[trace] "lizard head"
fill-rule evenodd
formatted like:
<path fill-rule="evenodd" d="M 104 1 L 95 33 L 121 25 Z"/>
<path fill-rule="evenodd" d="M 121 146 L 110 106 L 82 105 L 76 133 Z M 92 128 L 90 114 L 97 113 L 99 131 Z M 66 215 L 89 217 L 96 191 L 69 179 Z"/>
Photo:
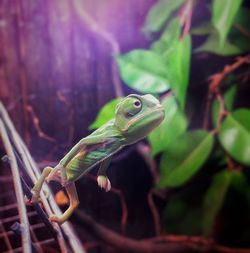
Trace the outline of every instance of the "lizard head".
<path fill-rule="evenodd" d="M 164 109 L 158 100 L 153 96 L 149 94 L 141 96 L 139 95 L 131 94 L 123 99 L 117 106 L 116 109 L 115 124 L 125 137 L 129 144 L 137 141 L 143 138 L 147 135 L 156 127 L 161 123 L 164 118 Z"/>

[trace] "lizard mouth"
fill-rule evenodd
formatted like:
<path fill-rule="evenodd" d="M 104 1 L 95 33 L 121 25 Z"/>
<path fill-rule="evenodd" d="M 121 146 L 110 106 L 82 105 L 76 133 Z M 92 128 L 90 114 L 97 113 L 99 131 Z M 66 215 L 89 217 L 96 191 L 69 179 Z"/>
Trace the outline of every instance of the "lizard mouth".
<path fill-rule="evenodd" d="M 156 106 L 155 109 L 146 112 L 130 120 L 127 124 L 122 130 L 122 131 L 126 132 L 134 123 L 140 121 L 142 119 L 147 117 L 148 116 L 153 116 L 149 118 L 151 118 L 151 121 L 157 121 L 161 122 L 164 118 L 165 112 L 163 107 L 160 104 Z"/>

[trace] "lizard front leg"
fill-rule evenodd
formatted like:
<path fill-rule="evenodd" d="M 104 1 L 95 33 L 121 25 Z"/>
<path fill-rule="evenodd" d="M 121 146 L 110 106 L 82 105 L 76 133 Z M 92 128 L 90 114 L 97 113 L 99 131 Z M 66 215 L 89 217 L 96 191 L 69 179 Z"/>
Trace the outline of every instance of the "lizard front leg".
<path fill-rule="evenodd" d="M 111 161 L 112 157 L 111 156 L 109 157 L 102 162 L 98 171 L 97 180 L 97 184 L 98 182 L 99 187 L 103 188 L 106 192 L 110 191 L 111 187 L 111 185 L 110 181 L 107 176 L 106 173 L 106 171 Z"/>
<path fill-rule="evenodd" d="M 27 200 L 28 204 L 29 202 L 31 203 L 35 203 L 39 202 L 39 198 L 40 192 L 42 188 L 42 186 L 45 180 L 52 170 L 54 168 L 50 167 L 45 167 L 40 177 L 34 186 L 31 190 L 32 194 L 32 196 L 31 200 Z"/>

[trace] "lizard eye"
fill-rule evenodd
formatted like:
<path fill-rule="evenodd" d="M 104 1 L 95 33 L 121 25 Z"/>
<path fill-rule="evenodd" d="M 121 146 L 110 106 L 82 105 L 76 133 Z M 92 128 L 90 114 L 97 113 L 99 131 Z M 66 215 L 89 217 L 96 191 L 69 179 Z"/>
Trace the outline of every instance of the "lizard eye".
<path fill-rule="evenodd" d="M 136 115 L 136 114 L 140 112 L 142 104 L 141 105 L 141 101 L 137 100 L 134 101 L 134 102 L 130 104 L 130 105 L 127 109 L 126 116 L 128 117 L 132 117 Z"/>
<path fill-rule="evenodd" d="M 141 102 L 139 101 L 135 101 L 134 104 L 135 107 L 140 107 L 141 106 Z"/>

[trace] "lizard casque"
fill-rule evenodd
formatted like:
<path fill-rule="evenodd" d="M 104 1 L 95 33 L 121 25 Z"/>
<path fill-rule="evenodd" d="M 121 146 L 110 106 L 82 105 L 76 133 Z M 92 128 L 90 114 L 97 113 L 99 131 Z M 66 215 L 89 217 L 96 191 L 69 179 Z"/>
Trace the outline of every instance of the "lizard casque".
<path fill-rule="evenodd" d="M 49 219 L 60 224 L 66 221 L 77 207 L 79 202 L 74 182 L 92 169 L 95 165 L 100 164 L 97 180 L 99 186 L 107 191 L 112 187 L 106 173 L 106 169 L 108 168 L 112 155 L 118 151 L 123 147 L 134 143 L 148 135 L 151 131 L 161 123 L 164 118 L 164 109 L 158 100 L 153 96 L 148 94 L 143 96 L 132 94 L 122 99 L 117 106 L 114 119 L 111 120 L 86 137 L 80 140 L 63 158 L 56 167 L 45 167 L 40 177 L 32 189 L 33 196 L 30 202 L 34 203 L 39 201 L 39 196 L 44 180 L 48 182 L 52 180 L 60 182 L 65 188 L 69 197 L 69 208 L 59 217 L 53 214 Z"/>

